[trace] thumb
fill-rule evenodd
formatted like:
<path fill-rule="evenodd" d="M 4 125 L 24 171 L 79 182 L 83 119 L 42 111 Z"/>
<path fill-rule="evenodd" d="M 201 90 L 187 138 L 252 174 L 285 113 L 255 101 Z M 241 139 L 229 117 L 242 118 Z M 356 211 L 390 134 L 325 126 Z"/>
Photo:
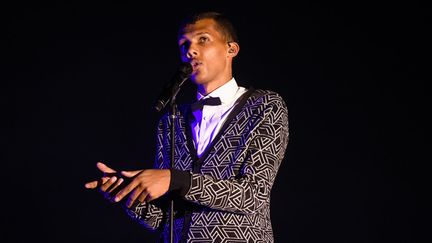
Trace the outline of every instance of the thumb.
<path fill-rule="evenodd" d="M 121 173 L 122 175 L 130 178 L 135 176 L 143 170 L 136 170 L 134 171 L 121 171 Z"/>
<path fill-rule="evenodd" d="M 111 168 L 107 166 L 103 163 L 102 162 L 98 162 L 96 165 L 98 169 L 104 173 L 116 173 L 116 171 Z"/>

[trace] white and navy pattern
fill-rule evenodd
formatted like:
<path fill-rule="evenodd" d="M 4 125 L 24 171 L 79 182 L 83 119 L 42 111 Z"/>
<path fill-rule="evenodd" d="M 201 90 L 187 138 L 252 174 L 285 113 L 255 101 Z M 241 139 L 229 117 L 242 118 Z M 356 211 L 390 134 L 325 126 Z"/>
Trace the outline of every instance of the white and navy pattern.
<path fill-rule="evenodd" d="M 175 207 L 174 242 L 274 242 L 270 214 L 270 193 L 280 165 L 284 157 L 288 141 L 288 112 L 285 102 L 278 93 L 265 90 L 251 90 L 242 96 L 219 133 L 202 156 L 198 159 L 192 140 L 188 123 L 189 115 L 188 107 L 184 107 L 179 110 L 176 128 L 175 167 L 180 170 L 191 172 L 191 187 L 184 197 L 175 199 Z M 162 201 L 157 203 L 140 204 L 128 213 L 148 228 L 162 230 L 161 240 L 169 241 L 169 212 L 167 204 Z M 156 168 L 170 168 L 170 121 L 169 116 L 165 115 L 160 120 L 157 133 L 157 145 Z"/>

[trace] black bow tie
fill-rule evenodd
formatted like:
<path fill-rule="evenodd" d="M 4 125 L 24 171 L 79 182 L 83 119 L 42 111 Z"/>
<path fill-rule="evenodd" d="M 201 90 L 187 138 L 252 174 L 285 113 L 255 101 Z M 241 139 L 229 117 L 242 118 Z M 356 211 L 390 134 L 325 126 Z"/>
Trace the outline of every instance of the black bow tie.
<path fill-rule="evenodd" d="M 202 109 L 204 105 L 209 105 L 214 106 L 221 105 L 221 101 L 219 97 L 208 97 L 210 98 L 206 98 L 199 100 L 191 105 L 191 108 L 193 112 L 199 109 Z"/>

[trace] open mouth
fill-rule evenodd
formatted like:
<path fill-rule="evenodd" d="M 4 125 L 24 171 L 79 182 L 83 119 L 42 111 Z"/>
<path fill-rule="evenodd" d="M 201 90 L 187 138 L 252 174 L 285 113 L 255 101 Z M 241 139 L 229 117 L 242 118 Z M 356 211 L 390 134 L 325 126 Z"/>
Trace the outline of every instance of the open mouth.
<path fill-rule="evenodd" d="M 193 66 L 193 71 L 197 71 L 196 70 L 201 63 L 202 62 L 196 61 L 198 60 L 194 60 L 191 62 L 192 68 Z"/>

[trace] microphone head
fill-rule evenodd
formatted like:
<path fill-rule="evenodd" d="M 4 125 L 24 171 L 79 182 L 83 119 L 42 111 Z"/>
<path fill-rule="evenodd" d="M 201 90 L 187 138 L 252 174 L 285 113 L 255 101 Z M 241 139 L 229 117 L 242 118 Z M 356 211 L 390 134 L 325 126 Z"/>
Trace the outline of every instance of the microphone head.
<path fill-rule="evenodd" d="M 159 96 L 154 105 L 154 109 L 159 112 L 160 111 L 176 96 L 184 82 L 189 78 L 193 70 L 193 68 L 191 64 L 187 62 L 182 62 L 178 68 L 174 76 L 170 81 L 170 82 L 165 83 L 164 87 L 161 94 Z"/>
<path fill-rule="evenodd" d="M 179 69 L 180 72 L 185 74 L 189 76 L 192 73 L 193 69 L 192 65 L 191 64 L 187 62 L 184 62 L 180 64 Z"/>

